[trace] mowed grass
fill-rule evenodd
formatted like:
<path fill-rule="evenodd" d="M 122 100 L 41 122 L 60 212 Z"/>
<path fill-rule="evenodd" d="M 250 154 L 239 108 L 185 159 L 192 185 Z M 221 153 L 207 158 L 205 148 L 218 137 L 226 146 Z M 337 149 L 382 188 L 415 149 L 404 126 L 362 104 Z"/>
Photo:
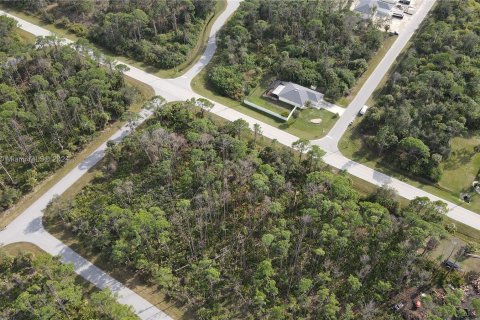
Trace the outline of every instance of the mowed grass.
<path fill-rule="evenodd" d="M 65 165 L 40 183 L 29 193 L 25 195 L 12 207 L 0 214 L 0 228 L 7 226 L 12 221 L 20 214 L 28 208 L 46 192 L 64 177 L 69 172 L 77 166 L 89 155 L 112 136 L 115 132 L 123 126 L 125 122 L 120 120 L 111 124 L 106 128 L 103 131 L 95 133 L 91 140 L 83 149 L 72 158 L 67 161 Z M 140 97 L 137 102 L 133 104 L 129 107 L 129 111 L 136 112 L 140 111 L 145 101 L 154 96 L 154 92 L 151 87 L 143 83 L 129 77 L 125 75 L 125 79 L 128 84 L 134 86 L 140 93 Z"/>
<path fill-rule="evenodd" d="M 16 33 L 24 42 L 29 43 L 35 43 L 36 38 L 34 35 L 19 28 L 18 27 L 15 31 Z"/>
<path fill-rule="evenodd" d="M 283 121 L 246 105 L 241 102 L 225 97 L 216 94 L 213 88 L 207 83 L 207 70 L 203 69 L 192 81 L 191 86 L 194 91 L 208 99 L 215 101 L 267 124 L 292 134 L 298 137 L 311 140 L 320 138 L 326 135 L 334 124 L 338 117 L 337 115 L 322 109 L 319 110 L 315 109 L 299 110 L 299 115 L 296 119 L 293 117 L 287 122 Z M 321 124 L 314 124 L 309 121 L 318 118 L 322 119 Z"/>
<path fill-rule="evenodd" d="M 185 62 L 174 68 L 170 69 L 160 69 L 129 57 L 121 55 L 117 55 L 106 49 L 96 45 L 92 44 L 94 46 L 104 54 L 119 61 L 138 68 L 162 78 L 174 78 L 182 75 L 199 60 L 207 44 L 211 29 L 215 21 L 218 17 L 226 8 L 227 4 L 227 0 L 216 0 L 215 10 L 206 21 L 202 29 L 199 34 L 198 39 L 196 44 L 190 51 Z M 31 23 L 42 27 L 56 34 L 60 37 L 74 41 L 78 41 L 79 37 L 65 29 L 57 27 L 54 25 L 43 22 L 39 17 L 27 14 L 23 12 L 12 9 L 0 4 L 0 9 Z"/>
<path fill-rule="evenodd" d="M 394 43 L 398 36 L 391 35 L 393 36 L 387 36 L 382 46 L 368 62 L 368 69 L 363 73 L 354 86 L 350 91 L 349 95 L 345 97 L 338 99 L 335 103 L 340 106 L 344 107 L 348 106 L 355 97 L 359 91 L 374 71 L 385 55 Z"/>
<path fill-rule="evenodd" d="M 433 260 L 441 262 L 447 259 L 454 261 L 458 264 L 463 272 L 467 272 L 471 271 L 480 272 L 480 259 L 472 257 L 468 257 L 463 255 L 461 256 L 458 255 L 459 251 L 468 243 L 466 241 L 460 238 L 454 236 L 450 236 L 445 239 L 441 240 L 437 247 L 433 251 L 429 256 Z"/>
<path fill-rule="evenodd" d="M 261 107 L 263 107 L 278 114 L 284 116 L 289 113 L 290 113 L 293 107 L 281 101 L 274 101 L 270 99 L 263 97 L 263 93 L 264 94 L 268 88 L 268 81 L 262 81 L 262 83 L 253 90 L 245 99 L 251 102 L 256 104 Z"/>
<path fill-rule="evenodd" d="M 480 146 L 480 135 L 465 137 L 456 137 L 451 140 L 452 152 L 449 158 L 443 163 L 442 167 L 444 171 L 443 177 L 439 183 L 442 187 L 458 194 L 462 192 L 468 192 L 471 188 L 473 182 L 480 172 L 480 153 L 474 151 L 475 146 Z"/>
<path fill-rule="evenodd" d="M 41 249 L 37 246 L 31 243 L 27 242 L 17 242 L 11 244 L 5 245 L 0 247 L 0 249 L 8 254 L 13 256 L 17 256 L 22 253 L 31 253 L 34 257 L 43 254 L 47 253 Z"/>
<path fill-rule="evenodd" d="M 392 164 L 381 160 L 374 151 L 369 149 L 364 142 L 364 137 L 360 134 L 356 128 L 361 118 L 355 120 L 354 124 L 345 133 L 342 137 L 339 143 L 339 148 L 343 155 L 350 159 L 389 175 L 458 205 L 475 212 L 480 213 L 480 195 L 474 192 L 470 192 L 472 183 L 480 170 L 480 154 L 474 152 L 473 148 L 480 143 L 480 136 L 462 137 L 455 138 L 451 140 L 452 153 L 451 158 L 444 162 L 442 165 L 444 172 L 441 180 L 436 184 L 432 183 L 425 179 L 410 176 L 406 173 L 401 171 Z M 460 199 L 460 193 L 469 192 L 472 197 L 471 203 L 466 203 Z"/>

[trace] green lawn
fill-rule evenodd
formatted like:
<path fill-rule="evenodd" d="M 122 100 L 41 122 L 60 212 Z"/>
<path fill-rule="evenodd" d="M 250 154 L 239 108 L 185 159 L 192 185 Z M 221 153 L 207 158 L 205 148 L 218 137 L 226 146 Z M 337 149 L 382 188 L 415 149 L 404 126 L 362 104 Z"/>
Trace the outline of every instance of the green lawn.
<path fill-rule="evenodd" d="M 293 108 L 288 104 L 281 101 L 274 101 L 270 99 L 263 97 L 263 95 L 268 88 L 269 82 L 265 80 L 250 93 L 245 99 L 262 107 L 274 112 L 285 117 L 285 113 L 290 113 Z"/>
<path fill-rule="evenodd" d="M 207 20 L 196 44 L 191 50 L 185 62 L 175 68 L 163 70 L 156 68 L 144 63 L 128 57 L 113 54 L 112 52 L 98 46 L 94 46 L 104 54 L 122 62 L 138 68 L 162 78 L 174 78 L 182 75 L 194 64 L 199 60 L 207 44 L 210 32 L 214 22 L 225 9 L 227 5 L 227 0 L 220 0 L 216 2 L 215 11 Z M 0 4 L 0 9 L 20 18 L 42 27 L 58 35 L 59 37 L 66 38 L 73 41 L 77 41 L 79 37 L 65 29 L 59 28 L 51 24 L 44 23 L 40 18 L 18 11 L 6 7 Z"/>
<path fill-rule="evenodd" d="M 319 110 L 315 109 L 300 110 L 298 119 L 291 118 L 288 122 L 281 121 L 248 106 L 238 101 L 225 97 L 216 94 L 206 81 L 206 69 L 204 69 L 193 79 L 191 85 L 193 90 L 199 94 L 209 99 L 220 103 L 224 105 L 267 124 L 288 132 L 300 138 L 310 139 L 317 139 L 325 136 L 337 120 L 337 115 L 322 109 Z M 316 118 L 322 118 L 322 124 L 314 124 L 309 121 Z"/>
<path fill-rule="evenodd" d="M 410 177 L 389 164 L 380 160 L 375 153 L 370 150 L 364 145 L 362 137 L 356 130 L 356 125 L 361 119 L 357 119 L 354 124 L 345 133 L 339 143 L 339 148 L 343 155 L 351 159 L 389 175 L 458 205 L 475 212 L 480 213 L 480 195 L 472 192 L 472 203 L 466 203 L 459 199 L 460 193 L 468 190 L 480 169 L 480 154 L 474 154 L 473 147 L 480 144 L 480 136 L 475 136 L 463 138 L 455 138 L 451 140 L 452 152 L 451 158 L 444 162 L 442 166 L 444 171 L 442 178 L 436 185 L 426 180 L 414 177 Z"/>
<path fill-rule="evenodd" d="M 452 139 L 451 144 L 452 148 L 452 152 L 449 158 L 442 165 L 444 172 L 443 176 L 439 184 L 445 189 L 449 189 L 458 194 L 462 192 L 467 192 L 471 189 L 472 183 L 480 172 L 480 153 L 474 152 L 474 147 L 480 145 L 480 136 L 465 137 L 459 137 Z"/>
<path fill-rule="evenodd" d="M 454 261 L 460 266 L 462 271 L 467 272 L 471 271 L 480 272 L 480 259 L 476 258 L 461 256 L 463 257 L 458 257 L 457 254 L 460 249 L 466 245 L 466 241 L 460 238 L 452 236 L 445 239 L 441 240 L 439 244 L 433 251 L 430 255 L 430 258 L 439 262 L 443 261 L 448 258 L 452 261 Z"/>
<path fill-rule="evenodd" d="M 317 113 L 309 113 L 302 110 L 300 117 L 292 122 L 284 123 L 269 116 L 242 104 L 232 99 L 218 95 L 214 91 L 208 84 L 206 80 L 206 71 L 205 69 L 193 79 L 191 85 L 194 91 L 212 100 L 234 109 L 268 124 L 279 128 L 302 138 L 310 139 L 318 139 L 326 135 L 335 122 L 337 118 L 328 111 L 322 110 Z M 398 36 L 390 36 L 385 41 L 383 45 L 369 62 L 369 67 L 365 73 L 360 77 L 348 96 L 337 100 L 336 104 L 340 106 L 347 106 L 352 100 L 386 54 Z M 266 84 L 262 83 L 245 99 L 275 112 L 283 111 L 278 106 L 268 102 L 260 96 L 266 88 Z M 315 118 L 322 118 L 322 123 L 318 125 L 312 124 L 309 120 Z"/>

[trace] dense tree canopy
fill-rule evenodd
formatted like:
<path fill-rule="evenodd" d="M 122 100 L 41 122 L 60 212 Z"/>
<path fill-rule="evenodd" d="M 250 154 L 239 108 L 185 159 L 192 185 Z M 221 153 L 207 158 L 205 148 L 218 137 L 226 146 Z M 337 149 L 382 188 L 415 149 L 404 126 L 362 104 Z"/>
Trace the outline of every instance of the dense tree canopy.
<path fill-rule="evenodd" d="M 163 69 L 171 68 L 179 65 L 186 60 L 189 52 L 196 44 L 201 34 L 202 28 L 214 10 L 215 0 L 176 0 L 130 1 L 58 0 L 34 1 L 28 0 L 8 1 L 6 4 L 28 12 L 40 14 L 45 21 L 67 29 L 81 37 L 85 37 L 97 44 L 110 50 L 116 54 L 121 54 L 134 58 Z"/>
<path fill-rule="evenodd" d="M 441 0 L 418 35 L 414 38 L 412 46 L 407 52 L 378 99 L 375 107 L 370 109 L 361 125 L 363 132 L 373 137 L 369 141 L 378 151 L 380 155 L 394 156 L 399 166 L 414 174 L 421 175 L 436 181 L 440 178 L 441 173 L 437 165 L 450 154 L 450 138 L 480 130 L 480 5 L 479 1 Z M 407 161 L 400 155 L 405 154 L 405 144 L 415 140 L 418 145 L 422 144 L 423 155 L 415 159 L 410 156 Z"/>
<path fill-rule="evenodd" d="M 34 257 L 30 254 L 23 254 L 13 257 L 0 250 L 0 319 L 34 320 L 39 319 L 74 320 L 90 319 L 103 320 L 133 320 L 138 318 L 128 307 L 117 303 L 114 296 L 107 290 L 88 294 L 86 290 L 76 282 L 73 266 L 60 263 L 58 259 L 45 254 Z"/>
<path fill-rule="evenodd" d="M 246 0 L 223 29 L 219 36 L 219 46 L 217 56 L 208 73 L 208 80 L 220 93 L 238 100 L 253 87 L 257 85 L 260 78 L 266 74 L 275 75 L 280 79 L 293 81 L 306 86 L 314 85 L 329 98 L 336 99 L 344 95 L 355 84 L 356 80 L 367 68 L 367 62 L 381 45 L 384 34 L 373 26 L 371 21 L 361 19 L 348 9 L 348 1 L 326 0 L 304 1 Z"/>
<path fill-rule="evenodd" d="M 444 204 L 421 199 L 414 200 L 407 208 L 400 210 L 390 191 L 378 192 L 365 200 L 353 189 L 348 176 L 324 171 L 315 148 L 300 158 L 289 149 L 272 142 L 264 148 L 257 145 L 257 138 L 249 140 L 243 119 L 219 126 L 200 112 L 193 109 L 194 101 L 166 106 L 120 144 L 109 147 L 103 173 L 72 201 L 56 200 L 46 210 L 46 224 L 62 222 L 81 238 L 85 245 L 105 255 L 114 265 L 128 268 L 167 291 L 174 298 L 187 304 L 199 319 L 349 319 L 352 314 L 358 316 L 367 311 L 379 316 L 389 313 L 384 303 L 405 285 L 422 285 L 429 281 L 418 276 L 424 262 L 433 267 L 416 252 L 429 239 L 437 239 L 445 233 L 441 222 L 446 211 Z"/>
<path fill-rule="evenodd" d="M 0 210 L 7 208 L 16 201 L 21 194 L 30 191 L 37 183 L 54 170 L 58 168 L 74 153 L 80 150 L 96 131 L 104 129 L 107 124 L 120 116 L 137 95 L 136 90 L 125 85 L 122 74 L 112 66 L 105 68 L 91 58 L 78 52 L 80 45 L 64 46 L 55 38 L 38 38 L 36 45 L 21 42 L 15 34 L 15 20 L 0 16 L 0 105 Z"/>

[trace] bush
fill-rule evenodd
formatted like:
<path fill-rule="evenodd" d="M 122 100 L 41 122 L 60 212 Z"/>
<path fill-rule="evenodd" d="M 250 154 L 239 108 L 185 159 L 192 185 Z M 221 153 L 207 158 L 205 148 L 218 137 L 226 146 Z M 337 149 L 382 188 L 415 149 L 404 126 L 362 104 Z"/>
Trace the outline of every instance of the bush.
<path fill-rule="evenodd" d="M 436 183 L 440 181 L 443 175 L 443 172 L 441 168 L 437 166 L 431 168 L 430 172 L 428 176 L 428 177 L 431 181 Z"/>
<path fill-rule="evenodd" d="M 72 23 L 68 28 L 69 32 L 73 33 L 78 36 L 81 37 L 86 37 L 88 33 L 88 29 L 83 25 L 78 23 Z"/>
<path fill-rule="evenodd" d="M 208 75 L 208 80 L 215 88 L 219 93 L 227 96 L 236 100 L 240 100 L 243 96 L 243 79 L 241 73 L 238 72 L 235 67 L 229 66 L 220 66 L 212 68 Z"/>
<path fill-rule="evenodd" d="M 70 20 L 66 17 L 62 17 L 62 18 L 55 20 L 54 25 L 57 27 L 61 28 L 65 28 L 69 27 L 70 23 Z"/>
<path fill-rule="evenodd" d="M 43 23 L 44 22 L 50 24 L 54 22 L 55 21 L 55 17 L 50 13 L 46 12 L 45 11 L 42 15 L 41 19 Z"/>

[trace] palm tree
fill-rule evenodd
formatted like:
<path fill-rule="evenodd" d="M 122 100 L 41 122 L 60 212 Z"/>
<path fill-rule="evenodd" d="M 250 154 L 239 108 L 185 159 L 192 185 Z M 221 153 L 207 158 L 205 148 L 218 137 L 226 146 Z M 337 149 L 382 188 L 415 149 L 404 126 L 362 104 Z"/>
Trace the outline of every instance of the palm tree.
<path fill-rule="evenodd" d="M 262 134 L 262 132 L 260 124 L 256 123 L 253 125 L 254 137 L 254 145 L 256 145 L 257 137 L 257 136 Z"/>

